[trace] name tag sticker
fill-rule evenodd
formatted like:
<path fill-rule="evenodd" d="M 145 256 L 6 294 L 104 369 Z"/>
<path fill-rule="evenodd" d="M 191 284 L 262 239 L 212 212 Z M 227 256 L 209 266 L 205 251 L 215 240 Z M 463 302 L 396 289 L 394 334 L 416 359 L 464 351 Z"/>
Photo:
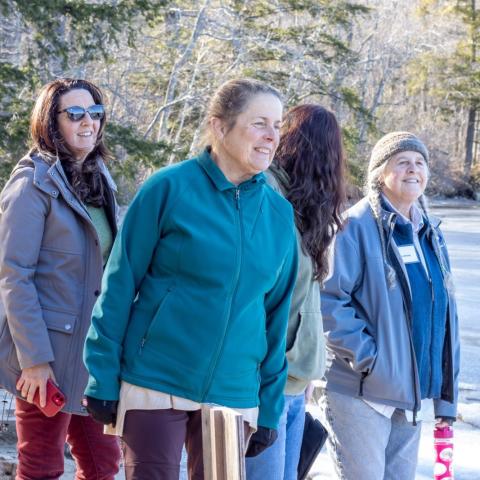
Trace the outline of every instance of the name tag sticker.
<path fill-rule="evenodd" d="M 398 249 L 404 263 L 406 264 L 419 262 L 419 259 L 415 248 L 414 245 L 405 245 L 403 246 L 399 246 Z"/>

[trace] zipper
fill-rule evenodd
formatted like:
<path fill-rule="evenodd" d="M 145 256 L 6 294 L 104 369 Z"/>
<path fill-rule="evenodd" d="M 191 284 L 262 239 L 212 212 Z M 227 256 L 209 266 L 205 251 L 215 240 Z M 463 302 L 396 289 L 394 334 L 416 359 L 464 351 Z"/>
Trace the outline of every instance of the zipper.
<path fill-rule="evenodd" d="M 418 375 L 418 370 L 416 356 L 413 343 L 412 325 L 412 314 L 410 304 L 407 304 L 407 326 L 409 334 L 410 346 L 411 356 L 412 360 L 414 396 L 415 396 L 413 412 L 413 425 L 415 426 L 417 425 L 416 418 L 418 410 L 419 405 L 418 398 L 417 379 Z"/>
<path fill-rule="evenodd" d="M 430 226 L 430 235 L 431 237 L 430 242 L 439 264 L 442 275 L 442 279 L 445 287 L 445 279 L 449 272 L 445 264 L 445 260 L 440 243 L 439 236 L 435 230 Z"/>
<path fill-rule="evenodd" d="M 366 372 L 362 372 L 362 376 L 360 381 L 358 397 L 363 397 L 363 388 L 364 382 L 369 373 L 368 371 Z"/>
<path fill-rule="evenodd" d="M 430 317 L 430 321 L 432 330 L 430 334 L 430 342 L 429 355 L 431 351 L 431 346 L 433 339 L 432 337 L 433 333 L 433 321 L 434 307 L 435 297 L 432 278 L 431 274 L 429 270 L 427 261 L 425 261 L 429 278 L 429 283 L 432 301 L 431 308 Z M 432 373 L 431 360 L 430 358 L 429 367 L 429 383 L 428 392 L 430 393 L 432 386 Z"/>
<path fill-rule="evenodd" d="M 389 233 L 386 246 L 386 250 L 388 251 L 388 249 L 391 243 L 394 231 L 396 220 L 396 214 L 392 213 L 391 213 L 388 220 L 389 226 Z"/>
<path fill-rule="evenodd" d="M 146 332 L 142 338 L 138 352 L 139 355 L 141 356 L 143 352 L 143 349 L 148 338 L 151 332 L 155 320 L 163 306 L 166 300 L 170 294 L 173 290 L 173 287 L 168 287 L 166 292 L 157 309 L 156 310 L 154 315 L 152 319 Z"/>
<path fill-rule="evenodd" d="M 413 343 L 412 324 L 411 297 L 408 293 L 410 290 L 407 279 L 404 277 L 403 272 L 398 260 L 395 255 L 389 255 L 395 261 L 397 268 L 403 275 L 398 275 L 399 280 L 402 284 L 402 295 L 406 312 L 406 320 L 409 337 L 411 358 L 412 362 L 412 370 L 414 399 L 413 416 L 413 425 L 416 426 L 417 424 L 416 420 L 419 404 L 418 400 L 419 394 L 417 387 L 417 382 L 418 372 L 416 356 Z M 393 230 L 395 223 L 390 216 L 390 225 L 389 240 L 393 235 Z M 390 246 L 390 241 L 386 248 L 388 256 L 388 249 Z"/>
<path fill-rule="evenodd" d="M 223 348 L 225 338 L 229 327 L 232 304 L 237 292 L 242 262 L 242 258 L 244 238 L 243 232 L 241 211 L 240 206 L 240 190 L 237 186 L 235 190 L 235 204 L 238 215 L 235 216 L 238 221 L 239 237 L 238 259 L 234 279 L 234 287 L 230 297 L 227 311 L 225 316 L 226 320 L 225 325 L 219 345 L 211 363 L 210 370 L 203 390 L 201 403 L 204 403 L 208 392 L 212 383 L 215 370 Z"/>
<path fill-rule="evenodd" d="M 240 189 L 238 188 L 236 188 L 235 193 L 235 198 L 236 206 L 237 210 L 240 210 Z"/>
<path fill-rule="evenodd" d="M 453 402 L 454 394 L 454 374 L 453 370 L 454 354 L 452 327 L 450 309 L 450 285 L 446 285 L 452 280 L 447 280 L 451 277 L 451 273 L 447 266 L 446 258 L 443 253 L 443 249 L 440 243 L 441 236 L 437 233 L 436 229 L 430 225 L 430 242 L 435 253 L 439 264 L 442 276 L 442 283 L 447 295 L 447 318 L 449 334 L 449 344 L 448 348 L 449 352 L 449 386 L 450 386 L 448 394 Z M 438 240 L 436 241 L 432 238 L 434 237 Z M 444 239 L 443 241 L 445 245 Z M 443 391 L 443 384 L 442 389 Z"/>

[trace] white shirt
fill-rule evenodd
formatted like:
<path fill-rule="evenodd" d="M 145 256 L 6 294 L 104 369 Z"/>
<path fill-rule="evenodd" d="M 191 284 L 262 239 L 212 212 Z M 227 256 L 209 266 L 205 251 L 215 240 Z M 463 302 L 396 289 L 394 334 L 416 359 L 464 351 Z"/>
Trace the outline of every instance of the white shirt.
<path fill-rule="evenodd" d="M 119 401 L 117 412 L 117 418 L 115 427 L 108 425 L 104 427 L 104 433 L 114 435 L 122 436 L 125 416 L 127 411 L 135 409 L 148 410 L 173 409 L 188 411 L 193 411 L 201 409 L 202 404 L 191 400 L 135 385 L 122 381 L 120 390 Z M 250 408 L 234 408 L 234 410 L 243 416 L 243 420 L 250 424 L 252 431 L 256 431 L 257 427 L 258 413 L 258 407 Z"/>

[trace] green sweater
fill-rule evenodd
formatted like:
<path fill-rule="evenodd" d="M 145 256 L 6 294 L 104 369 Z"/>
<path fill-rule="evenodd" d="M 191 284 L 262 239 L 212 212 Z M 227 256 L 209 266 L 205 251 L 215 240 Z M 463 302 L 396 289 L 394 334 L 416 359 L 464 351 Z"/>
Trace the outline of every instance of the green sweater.
<path fill-rule="evenodd" d="M 291 205 L 266 185 L 264 175 L 260 174 L 237 186 L 230 183 L 205 150 L 199 157 L 162 169 L 146 181 L 131 204 L 113 247 L 104 275 L 102 293 L 95 306 L 84 354 L 85 362 L 90 375 L 86 394 L 95 398 L 118 400 L 120 380 L 200 402 L 243 408 L 259 406 L 259 425 L 275 429 L 283 407 L 283 391 L 287 375 L 285 344 L 290 299 L 297 272 L 297 252 Z"/>
<path fill-rule="evenodd" d="M 105 265 L 107 261 L 112 247 L 113 241 L 113 234 L 112 230 L 108 221 L 107 215 L 104 207 L 94 207 L 90 205 L 86 205 L 87 210 L 94 225 L 98 235 L 103 259 L 103 265 Z"/>
<path fill-rule="evenodd" d="M 285 393 L 289 395 L 297 395 L 302 393 L 310 381 L 323 378 L 325 370 L 325 342 L 321 312 L 319 284 L 313 280 L 313 263 L 311 257 L 302 250 L 300 232 L 296 228 L 297 238 L 298 264 L 298 274 L 292 297 L 288 325 L 286 348 L 287 346 L 288 376 Z M 267 183 L 284 197 L 288 188 L 288 175 L 283 169 L 273 164 L 267 173 Z"/>

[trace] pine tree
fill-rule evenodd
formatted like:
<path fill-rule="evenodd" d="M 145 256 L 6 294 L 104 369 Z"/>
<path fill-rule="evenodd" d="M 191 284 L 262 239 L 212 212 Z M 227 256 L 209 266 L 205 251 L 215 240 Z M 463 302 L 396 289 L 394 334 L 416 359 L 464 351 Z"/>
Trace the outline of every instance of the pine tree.
<path fill-rule="evenodd" d="M 478 51 L 480 47 L 480 12 L 477 8 L 477 0 L 454 0 L 442 1 L 422 0 L 421 5 L 421 12 L 428 20 L 440 15 L 451 17 L 453 27 L 451 33 L 455 40 L 453 47 L 445 53 L 428 52 L 418 58 L 414 63 L 412 71 L 416 73 L 415 77 L 410 83 L 411 91 L 416 93 L 422 90 L 426 91 L 431 95 L 432 99 L 445 114 L 450 116 L 459 109 L 465 112 L 467 119 L 467 126 L 464 141 L 463 173 L 468 179 L 476 156 L 475 147 L 479 140 L 476 126 L 479 120 L 480 98 L 480 66 L 478 58 Z"/>
<path fill-rule="evenodd" d="M 165 2 L 161 0 L 122 0 L 115 2 L 91 2 L 84 0 L 55 0 L 46 2 L 42 0 L 0 0 L 0 12 L 2 36 L 0 43 L 0 152 L 2 159 L 0 166 L 0 187 L 5 182 L 14 164 L 27 149 L 28 137 L 28 118 L 33 104 L 35 92 L 41 85 L 58 76 L 86 76 L 85 67 L 90 62 L 96 61 L 108 64 L 113 61 L 112 50 L 123 40 L 132 47 L 138 35 L 137 24 L 131 19 L 140 18 L 147 24 L 153 24 Z M 132 136 L 125 135 L 120 126 L 109 125 L 108 133 L 113 147 L 120 146 L 127 151 L 135 151 L 139 154 L 143 153 L 155 164 L 155 155 L 147 155 L 154 149 L 162 148 L 163 144 L 133 141 Z"/>

